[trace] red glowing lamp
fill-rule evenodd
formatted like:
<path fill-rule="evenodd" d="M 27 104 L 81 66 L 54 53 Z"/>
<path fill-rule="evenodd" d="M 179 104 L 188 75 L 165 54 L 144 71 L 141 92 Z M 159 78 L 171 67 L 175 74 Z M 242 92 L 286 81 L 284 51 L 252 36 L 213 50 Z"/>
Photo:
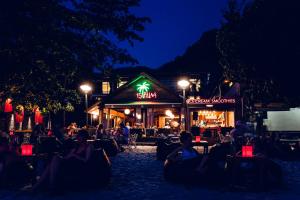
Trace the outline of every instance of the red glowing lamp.
<path fill-rule="evenodd" d="M 201 137 L 200 136 L 196 136 L 195 140 L 196 142 L 200 142 L 201 141 Z"/>
<path fill-rule="evenodd" d="M 21 155 L 24 156 L 32 156 L 33 152 L 33 145 L 29 144 L 25 144 L 21 145 Z"/>
<path fill-rule="evenodd" d="M 253 146 L 242 146 L 242 157 L 253 157 Z"/>
<path fill-rule="evenodd" d="M 34 110 L 35 114 L 35 123 L 38 124 L 43 124 L 43 116 L 39 109 L 40 108 L 37 108 Z"/>
<path fill-rule="evenodd" d="M 4 108 L 4 112 L 7 113 L 9 113 L 13 111 L 12 100 L 13 99 L 8 98 L 5 102 Z"/>

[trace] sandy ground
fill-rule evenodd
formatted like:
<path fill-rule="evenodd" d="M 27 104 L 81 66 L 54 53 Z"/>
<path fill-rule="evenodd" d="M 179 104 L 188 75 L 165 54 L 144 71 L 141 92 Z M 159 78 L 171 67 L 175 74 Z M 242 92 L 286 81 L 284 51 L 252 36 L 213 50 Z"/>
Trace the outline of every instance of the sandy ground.
<path fill-rule="evenodd" d="M 136 149 L 124 152 L 112 159 L 113 169 L 113 176 L 111 184 L 107 187 L 102 189 L 84 192 L 73 193 L 69 193 L 62 196 L 52 196 L 39 194 L 34 196 L 20 192 L 0 191 L 0 200 L 17 199 L 33 199 L 37 200 L 54 199 L 82 199 L 87 200 L 91 199 L 112 200 L 117 199 L 124 200 L 130 199 L 141 200 L 162 199 L 166 200 L 197 199 L 232 199 L 230 200 L 241 199 L 249 200 L 256 199 L 272 200 L 279 199 L 291 199 L 295 200 L 300 198 L 300 162 L 280 162 L 284 169 L 286 186 L 284 189 L 272 191 L 267 193 L 257 193 L 235 192 L 228 191 L 227 189 L 212 189 L 197 187 L 190 187 L 168 183 L 163 179 L 162 172 L 163 162 L 155 160 L 155 147 L 142 147 L 140 146 Z"/>

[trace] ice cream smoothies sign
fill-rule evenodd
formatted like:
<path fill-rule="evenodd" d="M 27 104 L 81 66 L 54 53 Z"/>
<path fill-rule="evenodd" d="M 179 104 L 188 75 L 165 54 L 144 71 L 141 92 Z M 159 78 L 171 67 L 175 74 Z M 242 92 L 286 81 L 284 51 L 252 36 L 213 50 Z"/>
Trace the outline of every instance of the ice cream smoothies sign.
<path fill-rule="evenodd" d="M 136 91 L 137 91 L 136 95 L 137 99 L 143 100 L 144 99 L 155 99 L 159 96 L 158 95 L 155 91 L 150 91 L 152 90 L 152 86 L 151 83 L 145 80 L 141 82 L 136 85 Z"/>
<path fill-rule="evenodd" d="M 223 98 L 219 99 L 187 99 L 187 104 L 207 104 L 205 105 L 210 104 L 235 104 L 236 102 L 237 101 L 233 98 Z"/>

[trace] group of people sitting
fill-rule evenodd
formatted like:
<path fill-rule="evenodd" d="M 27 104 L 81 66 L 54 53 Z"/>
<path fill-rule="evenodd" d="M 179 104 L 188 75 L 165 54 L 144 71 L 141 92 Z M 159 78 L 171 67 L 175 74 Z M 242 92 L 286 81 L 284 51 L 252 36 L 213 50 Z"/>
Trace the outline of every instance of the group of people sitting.
<path fill-rule="evenodd" d="M 108 182 L 110 170 L 110 161 L 103 150 L 95 150 L 93 146 L 87 142 L 89 135 L 86 130 L 80 130 L 76 136 L 76 145 L 69 152 L 64 155 L 56 155 L 50 158 L 40 176 L 38 174 L 36 167 L 27 162 L 20 154 L 20 149 L 15 149 L 11 147 L 8 138 L 4 137 L 0 138 L 0 183 L 2 187 L 23 186 L 27 183 L 32 183 L 33 185 L 31 189 L 33 191 L 39 191 L 45 189 L 49 190 L 50 189 L 57 190 L 66 188 L 84 187 L 93 185 L 98 183 L 98 185 L 105 182 Z M 100 178 L 97 180 L 94 178 L 96 177 Z M 102 175 L 97 176 L 97 173 Z M 92 185 L 91 181 L 94 181 Z M 37 161 L 39 161 L 39 157 Z"/>
<path fill-rule="evenodd" d="M 229 136 L 224 137 L 220 143 L 211 148 L 209 154 L 199 154 L 193 147 L 192 141 L 193 137 L 191 133 L 183 131 L 180 135 L 181 146 L 169 154 L 165 163 L 164 174 L 166 179 L 172 181 L 184 183 L 210 183 L 215 185 L 222 183 L 224 184 L 234 180 L 230 179 L 237 174 L 234 173 L 240 173 L 239 168 L 243 165 L 240 163 L 244 160 L 240 159 L 232 162 L 231 160 L 237 157 L 241 158 L 241 151 L 236 148 L 233 140 L 227 137 L 231 137 Z M 256 170 L 258 176 L 265 176 L 260 178 L 264 180 L 264 183 L 280 186 L 282 179 L 282 175 L 281 168 L 276 163 L 271 160 L 262 152 L 258 140 L 251 140 L 247 145 L 253 146 L 253 153 L 255 158 L 258 158 L 258 162 L 254 162 L 250 165 Z"/>

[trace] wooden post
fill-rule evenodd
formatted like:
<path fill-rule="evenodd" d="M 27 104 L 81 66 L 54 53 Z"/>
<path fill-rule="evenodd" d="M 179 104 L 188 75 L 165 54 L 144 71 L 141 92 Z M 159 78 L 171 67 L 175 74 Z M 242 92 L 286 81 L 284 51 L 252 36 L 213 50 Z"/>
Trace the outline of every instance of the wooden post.
<path fill-rule="evenodd" d="M 111 128 L 110 117 L 110 110 L 112 109 L 108 108 L 108 111 L 107 116 L 108 114 L 107 119 L 107 128 Z"/>

